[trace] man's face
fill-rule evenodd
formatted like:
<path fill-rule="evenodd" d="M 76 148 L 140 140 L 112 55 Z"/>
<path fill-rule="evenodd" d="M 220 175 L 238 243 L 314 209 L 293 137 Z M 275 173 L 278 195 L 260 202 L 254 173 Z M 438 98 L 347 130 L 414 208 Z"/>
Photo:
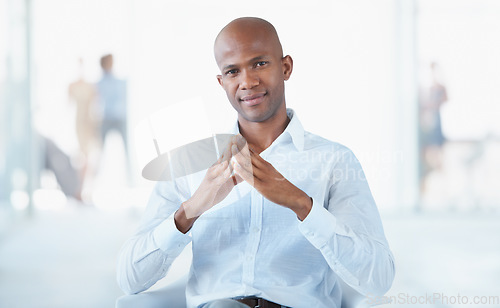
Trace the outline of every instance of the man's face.
<path fill-rule="evenodd" d="M 285 102 L 284 87 L 284 81 L 289 79 L 292 69 L 292 59 L 288 56 L 281 58 L 281 48 L 274 44 L 264 35 L 259 35 L 248 31 L 235 33 L 230 33 L 224 36 L 217 42 L 215 50 L 216 57 L 221 73 L 217 78 L 220 84 L 224 89 L 230 102 L 238 113 L 240 118 L 250 122 L 264 122 L 272 118 Z"/>

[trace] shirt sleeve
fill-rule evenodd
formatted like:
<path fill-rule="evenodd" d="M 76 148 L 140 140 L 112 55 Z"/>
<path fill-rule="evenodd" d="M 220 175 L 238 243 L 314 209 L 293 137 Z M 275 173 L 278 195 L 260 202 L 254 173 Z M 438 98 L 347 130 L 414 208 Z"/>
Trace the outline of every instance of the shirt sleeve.
<path fill-rule="evenodd" d="M 149 201 L 144 215 L 136 234 L 124 243 L 119 254 L 117 268 L 117 278 L 120 288 L 127 294 L 132 294 L 141 292 L 149 288 L 166 275 L 168 270 L 175 259 L 182 252 L 185 247 L 191 240 L 191 236 L 180 232 L 175 225 L 174 218 L 174 213 L 182 203 L 178 190 L 172 182 L 159 182 L 155 187 Z"/>
<path fill-rule="evenodd" d="M 382 295 L 389 290 L 395 275 L 394 260 L 385 237 L 380 217 L 361 166 L 359 162 L 351 151 L 346 149 L 334 164 L 328 189 L 328 194 L 323 205 L 314 199 L 312 209 L 308 215 L 299 225 L 300 230 L 313 246 L 319 249 L 332 270 L 346 283 L 362 294 Z"/>

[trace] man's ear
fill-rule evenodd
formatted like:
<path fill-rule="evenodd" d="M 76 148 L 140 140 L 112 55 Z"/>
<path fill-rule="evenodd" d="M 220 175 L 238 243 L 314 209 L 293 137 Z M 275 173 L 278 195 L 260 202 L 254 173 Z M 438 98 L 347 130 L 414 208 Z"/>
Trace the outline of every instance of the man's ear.
<path fill-rule="evenodd" d="M 217 75 L 216 77 L 218 81 L 218 82 L 222 87 L 223 85 L 222 75 Z"/>
<path fill-rule="evenodd" d="M 284 78 L 284 80 L 288 80 L 290 77 L 293 70 L 293 60 L 290 55 L 286 55 L 286 56 L 282 58 L 282 66 Z"/>

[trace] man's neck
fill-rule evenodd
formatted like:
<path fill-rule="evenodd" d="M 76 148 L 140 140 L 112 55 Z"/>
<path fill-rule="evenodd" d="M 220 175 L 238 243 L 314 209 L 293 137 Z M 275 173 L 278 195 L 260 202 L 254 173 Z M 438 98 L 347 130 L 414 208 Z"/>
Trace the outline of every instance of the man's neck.
<path fill-rule="evenodd" d="M 286 128 L 290 120 L 287 115 L 285 107 L 283 110 L 278 110 L 277 115 L 265 122 L 252 122 L 240 119 L 238 122 L 241 135 L 246 139 L 249 145 L 255 152 L 260 153 L 269 147 L 279 135 L 281 135 Z"/>

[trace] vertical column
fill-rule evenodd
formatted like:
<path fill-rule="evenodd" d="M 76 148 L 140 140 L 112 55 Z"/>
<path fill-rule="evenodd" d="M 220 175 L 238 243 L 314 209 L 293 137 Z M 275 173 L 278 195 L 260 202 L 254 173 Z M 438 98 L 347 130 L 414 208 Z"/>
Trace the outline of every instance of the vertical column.
<path fill-rule="evenodd" d="M 32 75 L 32 52 L 33 48 L 32 43 L 33 42 L 32 35 L 32 0 L 25 0 L 25 25 L 26 59 L 26 80 L 25 78 L 26 85 L 25 89 L 26 93 L 25 101 L 27 113 L 25 115 L 27 125 L 26 130 L 28 152 L 27 165 L 26 169 L 28 174 L 27 191 L 29 196 L 28 213 L 29 215 L 33 215 L 34 208 L 33 199 L 33 194 L 39 183 L 40 165 L 40 158 L 39 141 L 34 129 L 33 120 L 34 118 L 32 113 L 34 109 L 32 96 L 33 92 Z"/>
<path fill-rule="evenodd" d="M 7 114 L 6 91 L 6 61 L 7 39 L 7 0 L 0 0 L 0 211 L 4 210 L 9 198 L 10 188 L 10 182 L 8 181 L 7 170 Z"/>
<path fill-rule="evenodd" d="M 31 195 L 38 177 L 34 178 L 33 173 L 38 152 L 34 145 L 35 139 L 32 131 L 30 70 L 31 66 L 30 45 L 31 40 L 30 17 L 31 0 L 20 1 L 12 0 L 0 0 L 2 8 L 1 18 L 3 31 L 0 35 L 0 67 L 2 71 L 0 78 L 0 121 L 1 125 L 0 136 L 0 149 L 2 149 L 0 159 L 0 201 L 4 204 L 11 204 L 21 209 L 27 207 L 29 213 L 32 208 Z"/>
<path fill-rule="evenodd" d="M 396 57 L 395 70 L 395 84 L 397 105 L 397 143 L 401 148 L 401 158 L 397 178 L 399 179 L 396 199 L 398 204 L 407 208 L 417 208 L 419 200 L 419 188 L 418 170 L 419 166 L 418 145 L 418 95 L 417 62 L 416 22 L 417 12 L 416 0 L 394 0 L 395 12 L 395 53 Z"/>

